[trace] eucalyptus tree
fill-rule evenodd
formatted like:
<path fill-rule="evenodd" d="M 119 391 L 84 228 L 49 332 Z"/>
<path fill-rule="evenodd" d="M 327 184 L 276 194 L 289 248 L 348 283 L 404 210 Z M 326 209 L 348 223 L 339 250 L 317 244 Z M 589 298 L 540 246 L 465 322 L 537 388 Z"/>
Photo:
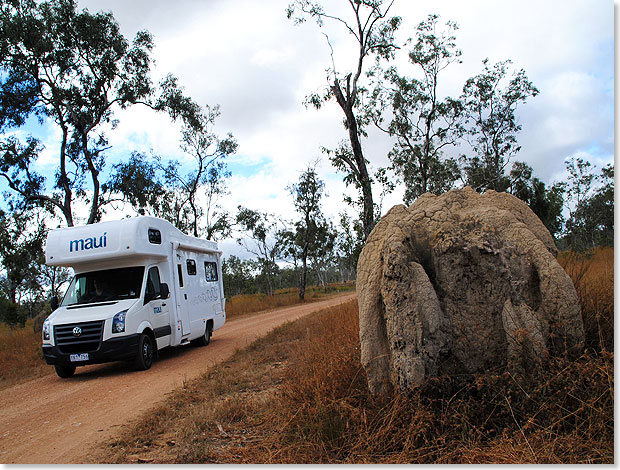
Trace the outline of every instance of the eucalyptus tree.
<path fill-rule="evenodd" d="M 184 165 L 177 160 L 164 161 L 160 156 L 150 156 L 134 153 L 128 161 L 114 165 L 109 184 L 109 191 L 114 194 L 118 194 L 140 214 L 149 214 L 166 219 L 182 231 L 214 240 L 230 235 L 231 223 L 230 216 L 219 204 L 220 198 L 228 192 L 226 181 L 231 175 L 227 168 L 226 158 L 235 153 L 238 147 L 236 140 L 230 133 L 220 138 L 214 131 L 214 125 L 219 113 L 219 107 L 206 106 L 204 111 L 197 113 L 195 118 L 200 125 L 185 125 L 182 132 L 181 149 L 194 163 Z"/>
<path fill-rule="evenodd" d="M 0 256 L 6 277 L 5 286 L 8 300 L 15 304 L 20 302 L 22 296 L 30 292 L 41 290 L 40 266 L 45 262 L 43 250 L 44 239 L 47 233 L 45 224 L 40 213 L 34 213 L 30 211 L 15 211 L 10 212 L 0 211 Z"/>
<path fill-rule="evenodd" d="M 337 149 L 327 152 L 334 167 L 347 175 L 345 181 L 353 184 L 360 193 L 362 202 L 361 218 L 365 237 L 369 235 L 375 223 L 375 209 L 372 192 L 372 179 L 368 169 L 368 162 L 364 155 L 360 137 L 366 136 L 364 128 L 366 121 L 359 111 L 362 103 L 362 95 L 366 92 L 360 81 L 368 60 L 373 56 L 386 59 L 392 58 L 394 50 L 398 48 L 394 43 L 394 33 L 400 24 L 401 18 L 388 16 L 394 0 L 346 0 L 350 14 L 344 18 L 325 10 L 321 4 L 307 0 L 296 0 L 287 7 L 287 17 L 294 20 L 296 24 L 305 22 L 307 18 L 313 19 L 320 28 L 327 22 L 332 22 L 340 26 L 355 39 L 356 45 L 355 67 L 350 71 L 343 72 L 337 69 L 332 53 L 332 65 L 327 70 L 327 88 L 321 93 L 313 93 L 307 99 L 307 103 L 319 108 L 327 101 L 335 100 L 344 114 L 344 126 L 348 133 L 348 141 Z M 330 49 L 329 37 L 326 35 Z"/>
<path fill-rule="evenodd" d="M 564 205 L 565 189 L 565 183 L 556 183 L 548 187 L 538 178 L 533 175 L 533 168 L 523 162 L 515 161 L 508 176 L 509 185 L 506 191 L 512 194 L 525 202 L 544 224 L 555 239 L 558 239 L 561 233 L 564 221 L 562 213 Z"/>
<path fill-rule="evenodd" d="M 314 248 L 310 253 L 310 258 L 318 281 L 325 290 L 327 287 L 327 276 L 329 267 L 335 262 L 336 258 L 334 252 L 337 234 L 336 229 L 330 221 L 323 218 L 318 222 L 315 237 Z"/>
<path fill-rule="evenodd" d="M 468 116 L 469 126 L 466 136 L 471 145 L 474 155 L 470 157 L 462 156 L 465 183 L 480 192 L 489 189 L 505 191 L 511 181 L 506 173 L 506 168 L 511 158 L 521 150 L 516 135 L 522 130 L 516 115 L 517 107 L 531 97 L 537 96 L 539 91 L 527 77 L 524 69 L 514 72 L 509 77 L 511 60 L 502 61 L 490 66 L 488 59 L 483 60 L 484 69 L 481 73 L 467 80 L 463 88 L 462 100 Z"/>
<path fill-rule="evenodd" d="M 207 106 L 206 112 L 199 115 L 201 127 L 186 126 L 184 130 L 181 145 L 183 151 L 193 159 L 194 163 L 191 169 L 184 173 L 181 169 L 181 165 L 176 161 L 169 163 L 163 170 L 166 181 L 175 192 L 175 204 L 172 212 L 175 225 L 189 229 L 195 237 L 204 235 L 208 240 L 230 235 L 230 221 L 227 214 L 218 203 L 218 199 L 227 193 L 226 179 L 230 176 L 225 159 L 236 152 L 238 145 L 231 133 L 222 139 L 213 132 L 214 123 L 219 114 L 219 106 L 211 108 Z"/>
<path fill-rule="evenodd" d="M 112 166 L 111 176 L 108 182 L 108 191 L 113 194 L 117 194 L 117 202 L 127 203 L 140 215 L 148 215 L 159 216 L 167 211 L 167 206 L 171 198 L 170 190 L 167 186 L 160 169 L 160 158 L 154 155 L 149 155 L 134 151 L 128 159 Z"/>
<path fill-rule="evenodd" d="M 568 173 L 567 186 L 567 208 L 572 217 L 575 208 L 582 204 L 590 195 L 593 187 L 596 182 L 596 177 L 593 165 L 588 161 L 581 157 L 570 157 L 565 160 L 565 166 Z"/>
<path fill-rule="evenodd" d="M 236 223 L 242 233 L 237 239 L 237 243 L 242 246 L 250 253 L 256 256 L 260 267 L 261 273 L 266 277 L 268 285 L 269 295 L 274 295 L 274 277 L 278 269 L 277 261 L 283 247 L 283 238 L 278 234 L 285 231 L 280 226 L 281 224 L 278 218 L 272 214 L 238 206 L 238 212 L 236 218 Z"/>
<path fill-rule="evenodd" d="M 323 242 L 327 224 L 322 213 L 321 200 L 324 194 L 324 183 L 320 178 L 313 167 L 308 167 L 301 175 L 298 182 L 288 188 L 294 199 L 294 206 L 300 218 L 295 224 L 295 231 L 292 238 L 293 245 L 297 248 L 295 257 L 301 262 L 301 268 L 299 288 L 299 297 L 303 300 L 305 295 L 308 265 L 308 259 L 312 256 L 315 260 L 321 258 L 320 253 L 322 248 L 326 248 Z"/>
<path fill-rule="evenodd" d="M 602 168 L 599 175 L 595 174 L 593 166 L 587 161 L 579 157 L 572 157 L 565 162 L 569 176 L 566 186 L 567 204 L 569 215 L 565 228 L 564 240 L 570 249 L 580 251 L 587 250 L 599 245 L 614 246 L 614 164 L 609 164 Z"/>
<path fill-rule="evenodd" d="M 445 148 L 456 145 L 464 132 L 463 121 L 464 109 L 460 100 L 447 97 L 442 99 L 439 92 L 440 76 L 451 64 L 460 63 L 461 50 L 457 48 L 455 33 L 458 28 L 456 23 L 448 21 L 443 29 L 438 28 L 439 15 L 429 15 L 427 19 L 418 24 L 415 38 L 410 38 L 407 43 L 410 47 L 408 54 L 409 61 L 415 68 L 418 76 L 408 77 L 400 74 L 394 66 L 383 72 L 374 71 L 382 77 L 373 93 L 374 106 L 369 108 L 373 120 L 378 127 L 396 138 L 396 142 L 389 154 L 393 169 L 405 185 L 404 202 L 409 204 L 426 191 L 439 194 L 450 189 L 460 175 L 456 161 L 452 158 L 444 156 Z M 389 122 L 384 122 L 384 111 L 390 116 Z"/>
<path fill-rule="evenodd" d="M 345 212 L 341 212 L 336 231 L 336 237 L 334 243 L 336 261 L 340 272 L 341 280 L 343 282 L 356 278 L 357 262 L 364 244 L 362 228 L 360 221 L 352 218 Z"/>
<path fill-rule="evenodd" d="M 101 180 L 109 144 L 105 131 L 116 126 L 115 111 L 140 103 L 159 111 L 168 111 L 173 119 L 180 119 L 192 126 L 201 126 L 195 117 L 200 108 L 183 94 L 175 77 L 169 75 L 156 87 L 151 80 L 153 39 L 147 31 L 139 31 L 130 43 L 120 32 L 119 26 L 111 13 L 91 13 L 87 10 L 78 10 L 76 0 L 4 0 L 0 6 L 0 130 L 0 174 L 14 193 L 20 196 L 24 205 L 41 205 L 60 213 L 70 227 L 75 223 L 75 203 L 79 201 L 88 207 L 87 223 L 93 223 L 100 218 L 102 208 L 108 201 Z M 54 124 L 59 132 L 57 147 L 58 166 L 52 187 L 48 187 L 44 176 L 36 171 L 35 164 L 43 147 L 40 140 L 32 136 L 20 141 L 15 130 L 32 123 L 35 118 L 42 124 Z"/>
<path fill-rule="evenodd" d="M 224 291 L 229 298 L 235 295 L 254 293 L 256 285 L 254 277 L 254 273 L 257 269 L 257 262 L 254 260 L 243 260 L 233 254 L 227 258 L 222 260 L 222 271 L 224 287 Z"/>

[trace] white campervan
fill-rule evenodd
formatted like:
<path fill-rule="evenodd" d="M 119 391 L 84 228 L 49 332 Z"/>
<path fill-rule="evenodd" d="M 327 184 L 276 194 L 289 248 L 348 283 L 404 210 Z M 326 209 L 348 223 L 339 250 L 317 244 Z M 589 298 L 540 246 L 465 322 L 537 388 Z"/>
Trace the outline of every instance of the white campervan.
<path fill-rule="evenodd" d="M 212 332 L 224 325 L 226 317 L 221 267 L 221 255 L 216 243 L 186 235 L 165 220 L 143 216 L 134 218 L 50 231 L 46 243 L 46 265 L 72 267 L 75 275 L 60 305 L 53 299 L 53 312 L 43 324 L 43 354 L 47 363 L 54 365 L 60 378 L 72 376 L 77 366 L 114 361 L 132 361 L 139 370 L 149 369 L 160 348 L 185 344 L 208 345 Z"/>

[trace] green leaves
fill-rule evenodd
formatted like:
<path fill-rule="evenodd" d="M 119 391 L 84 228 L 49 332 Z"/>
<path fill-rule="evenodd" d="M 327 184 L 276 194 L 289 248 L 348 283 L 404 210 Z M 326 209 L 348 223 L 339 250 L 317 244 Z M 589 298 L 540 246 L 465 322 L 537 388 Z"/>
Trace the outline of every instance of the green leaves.
<path fill-rule="evenodd" d="M 134 152 L 129 161 L 115 165 L 109 184 L 103 186 L 106 192 L 119 194 L 141 214 L 149 213 L 167 220 L 184 232 L 191 232 L 195 237 L 204 236 L 208 239 L 214 240 L 230 235 L 231 222 L 229 215 L 218 203 L 218 199 L 228 192 L 226 181 L 231 175 L 227 168 L 225 159 L 237 151 L 238 145 L 231 133 L 221 139 L 213 131 L 214 122 L 219 115 L 219 107 L 207 107 L 204 111 L 196 112 L 192 111 L 193 121 L 183 127 L 181 149 L 194 160 L 194 165 L 187 171 L 182 170 L 180 162 L 173 159 L 164 164 L 159 156 L 150 157 Z"/>
<path fill-rule="evenodd" d="M 44 263 L 43 244 L 46 234 L 45 223 L 38 218 L 37 214 L 15 211 L 9 214 L 0 211 L 0 255 L 6 274 L 6 286 L 8 299 L 13 303 L 18 302 L 20 295 L 26 291 L 32 290 L 36 291 L 40 289 L 39 266 Z"/>
<path fill-rule="evenodd" d="M 40 2 L 29 0 L 9 0 L 0 5 L 0 130 L 4 131 L 23 126 L 31 115 L 49 121 L 58 127 L 61 137 L 55 188 L 46 188 L 44 180 L 36 176 L 31 167 L 38 155 L 35 149 L 26 154 L 17 150 L 15 143 L 8 140 L 2 144 L 16 150 L 5 154 L 3 175 L 14 192 L 22 198 L 24 204 L 45 202 L 55 210 L 60 210 L 69 226 L 73 225 L 73 205 L 78 199 L 90 207 L 87 223 L 98 221 L 105 205 L 110 202 L 108 190 L 119 185 L 127 190 L 127 181 L 101 182 L 101 174 L 105 169 L 106 153 L 109 149 L 108 139 L 103 130 L 106 124 L 116 127 L 115 110 L 141 103 L 157 111 L 168 112 L 173 119 L 181 119 L 184 125 L 208 136 L 212 115 L 203 116 L 201 108 L 184 94 L 175 77 L 169 74 L 156 88 L 150 79 L 153 43 L 152 35 L 145 31 L 139 31 L 130 43 L 120 32 L 120 26 L 109 12 L 92 14 L 87 10 L 79 10 L 75 0 L 51 0 Z M 234 152 L 237 143 L 230 137 L 216 143 L 220 156 Z M 13 157 L 13 170 L 5 165 Z M 145 170 L 132 161 L 135 170 Z"/>
<path fill-rule="evenodd" d="M 438 30 L 438 15 L 431 15 L 418 25 L 415 38 L 410 38 L 408 43 L 411 47 L 408 54 L 409 60 L 417 69 L 419 78 L 410 78 L 402 75 L 393 67 L 384 71 L 373 92 L 374 122 L 378 127 L 396 138 L 396 143 L 388 155 L 393 169 L 405 186 L 404 203 L 409 204 L 424 192 L 440 193 L 450 189 L 460 174 L 455 160 L 444 156 L 444 148 L 456 145 L 464 130 L 461 121 L 464 110 L 461 101 L 448 97 L 441 99 L 438 92 L 440 73 L 453 63 L 459 63 L 461 51 L 456 48 L 454 32 L 457 28 L 456 24 L 447 21 L 445 28 Z M 391 114 L 391 121 L 384 127 L 382 113 Z"/>
<path fill-rule="evenodd" d="M 159 83 L 160 94 L 153 104 L 153 108 L 159 111 L 167 111 L 170 116 L 175 120 L 179 118 L 190 127 L 199 130 L 202 128 L 203 124 L 200 114 L 200 106 L 188 97 L 183 94 L 183 90 L 178 84 L 178 79 L 170 73 Z"/>
<path fill-rule="evenodd" d="M 324 183 L 319 177 L 314 167 L 308 167 L 301 175 L 298 182 L 287 188 L 293 197 L 295 208 L 300 218 L 294 224 L 295 230 L 282 232 L 281 236 L 285 252 L 296 261 L 301 261 L 300 292 L 300 298 L 304 298 L 306 285 L 307 269 L 308 260 L 312 259 L 315 263 L 319 263 L 331 255 L 333 249 L 335 236 L 334 232 L 322 213 L 321 200 L 324 195 Z"/>
<path fill-rule="evenodd" d="M 590 163 L 581 158 L 570 157 L 565 163 L 570 176 L 566 186 L 566 197 L 569 208 L 570 216 L 566 223 L 565 236 L 564 240 L 569 248 L 578 251 L 588 250 L 598 245 L 613 246 L 614 242 L 614 164 L 609 164 L 602 168 L 599 176 L 593 173 L 594 169 Z"/>
<path fill-rule="evenodd" d="M 257 256 L 259 266 L 262 274 L 266 277 L 268 284 L 269 294 L 273 296 L 274 290 L 273 281 L 272 279 L 278 268 L 276 261 L 282 250 L 285 238 L 278 234 L 284 231 L 278 229 L 279 220 L 274 215 L 239 206 L 236 218 L 236 222 L 241 231 L 245 233 L 245 237 L 239 237 L 236 241 L 249 252 Z"/>
<path fill-rule="evenodd" d="M 533 170 L 530 166 L 523 162 L 515 161 L 508 176 L 504 177 L 505 183 L 507 186 L 505 190 L 525 202 L 540 219 L 547 228 L 553 237 L 557 239 L 562 228 L 563 218 L 562 214 L 563 206 L 563 197 L 564 189 L 562 185 L 554 184 L 551 188 L 547 188 L 544 182 L 533 176 Z"/>
<path fill-rule="evenodd" d="M 504 171 L 511 157 L 517 154 L 520 149 L 516 138 L 521 129 L 516 116 L 516 107 L 526 102 L 528 98 L 535 96 L 540 92 L 527 77 L 523 69 L 512 73 L 512 78 L 508 77 L 511 60 L 501 61 L 489 67 L 488 59 L 484 59 L 484 71 L 468 80 L 463 88 L 462 102 L 467 112 L 469 126 L 467 132 L 468 139 L 476 156 L 470 162 L 465 164 L 465 173 L 466 183 L 478 191 L 489 189 L 500 191 L 505 189 Z"/>
<path fill-rule="evenodd" d="M 128 161 L 114 165 L 112 175 L 108 183 L 107 190 L 112 193 L 119 193 L 123 195 L 124 199 L 134 207 L 139 214 L 143 215 L 151 208 L 155 214 L 161 211 L 162 203 L 166 190 L 163 183 L 157 173 L 157 166 L 145 155 L 133 151 Z"/>
<path fill-rule="evenodd" d="M 341 73 L 337 70 L 332 51 L 332 66 L 327 69 L 327 87 L 323 93 L 313 93 L 307 97 L 304 104 L 320 108 L 325 101 L 334 98 L 344 113 L 343 125 L 348 132 L 350 153 L 337 150 L 330 154 L 330 160 L 337 170 L 344 171 L 346 184 L 354 184 L 359 191 L 362 204 L 362 217 L 365 236 L 369 235 L 375 223 L 372 184 L 360 141 L 361 137 L 368 137 L 363 127 L 369 123 L 368 111 L 356 112 L 362 107 L 362 98 L 367 92 L 359 82 L 364 68 L 364 60 L 369 56 L 374 55 L 379 59 L 391 59 L 397 47 L 394 42 L 394 33 L 400 25 L 401 21 L 400 17 L 387 17 L 394 0 L 349 0 L 350 15 L 336 16 L 326 11 L 321 4 L 305 0 L 296 0 L 288 6 L 286 13 L 288 18 L 294 20 L 295 24 L 303 23 L 306 18 L 312 18 L 321 28 L 327 20 L 339 25 L 355 38 L 356 67 L 350 72 Z M 329 36 L 325 35 L 330 49 Z"/>

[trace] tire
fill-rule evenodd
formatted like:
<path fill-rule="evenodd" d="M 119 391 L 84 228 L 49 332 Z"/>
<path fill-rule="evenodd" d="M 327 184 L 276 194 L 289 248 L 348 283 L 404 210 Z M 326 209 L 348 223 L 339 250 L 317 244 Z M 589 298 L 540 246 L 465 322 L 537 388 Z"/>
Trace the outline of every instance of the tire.
<path fill-rule="evenodd" d="M 208 322 L 204 334 L 200 337 L 196 339 L 191 341 L 191 344 L 195 346 L 207 346 L 210 342 L 211 337 L 212 333 L 212 327 L 210 322 Z"/>
<path fill-rule="evenodd" d="M 55 365 L 55 370 L 57 374 L 60 378 L 68 378 L 74 375 L 74 374 L 76 370 L 76 366 L 66 365 Z"/>
<path fill-rule="evenodd" d="M 143 333 L 139 338 L 139 341 L 137 355 L 134 364 L 135 370 L 148 370 L 152 365 L 154 360 L 155 354 L 155 348 L 154 343 L 151 337 L 147 334 Z"/>

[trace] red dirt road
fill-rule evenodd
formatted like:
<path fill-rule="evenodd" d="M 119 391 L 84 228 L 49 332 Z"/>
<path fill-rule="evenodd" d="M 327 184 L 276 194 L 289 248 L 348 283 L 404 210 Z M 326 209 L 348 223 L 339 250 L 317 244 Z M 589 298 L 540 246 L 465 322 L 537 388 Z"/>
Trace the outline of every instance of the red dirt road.
<path fill-rule="evenodd" d="M 355 292 L 316 302 L 268 311 L 229 321 L 215 333 L 209 346 L 201 348 L 181 347 L 162 351 L 159 359 L 149 371 L 136 372 L 119 363 L 79 367 L 75 376 L 69 379 L 60 379 L 55 374 L 34 380 L 0 391 L 0 464 L 64 464 L 83 463 L 86 457 L 97 444 L 114 436 L 120 427 L 161 401 L 167 393 L 231 356 L 236 350 L 244 347 L 278 326 L 324 308 L 336 305 L 355 298 Z"/>

